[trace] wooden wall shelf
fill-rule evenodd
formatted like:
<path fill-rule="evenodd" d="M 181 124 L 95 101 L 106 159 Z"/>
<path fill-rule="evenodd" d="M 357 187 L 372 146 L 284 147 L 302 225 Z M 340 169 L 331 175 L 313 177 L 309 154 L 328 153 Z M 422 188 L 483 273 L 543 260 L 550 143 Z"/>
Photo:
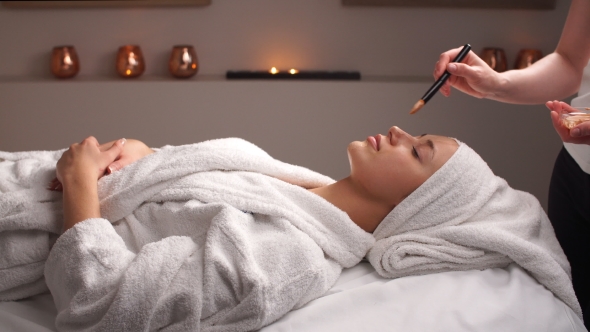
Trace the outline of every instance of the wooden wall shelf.
<path fill-rule="evenodd" d="M 342 0 L 342 4 L 346 6 L 387 6 L 410 7 L 426 7 L 459 8 L 488 9 L 521 9 L 544 10 L 554 10 L 556 5 L 556 0 L 474 0 Z"/>
<path fill-rule="evenodd" d="M 159 7 L 182 6 L 207 6 L 211 4 L 211 0 L 119 0 L 107 1 L 103 0 L 101 1 L 0 1 L 1 5 L 8 8 L 23 9 L 61 8 L 89 8 L 112 7 Z"/>

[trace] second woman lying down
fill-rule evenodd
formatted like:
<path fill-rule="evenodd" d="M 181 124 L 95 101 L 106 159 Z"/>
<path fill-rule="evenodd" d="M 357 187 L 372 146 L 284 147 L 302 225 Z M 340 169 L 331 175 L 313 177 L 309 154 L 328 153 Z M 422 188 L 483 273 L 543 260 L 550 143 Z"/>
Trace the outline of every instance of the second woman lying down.
<path fill-rule="evenodd" d="M 388 278 L 452 270 L 482 269 L 518 263 L 580 316 L 580 309 L 571 285 L 568 263 L 543 210 L 533 195 L 510 188 L 504 180 L 494 175 L 485 162 L 468 145 L 451 138 L 431 135 L 411 136 L 394 126 L 385 134 L 348 144 L 351 175 L 338 181 L 301 167 L 279 162 L 251 143 L 234 137 L 181 146 L 165 146 L 155 152 L 136 139 L 100 145 L 91 137 L 65 151 L 0 153 L 0 167 L 14 172 L 2 176 L 0 183 L 12 183 L 1 193 L 12 199 L 10 208 L 0 207 L 0 220 L 11 220 L 15 238 L 19 234 L 23 246 L 39 248 L 36 260 L 15 250 L 9 266 L 1 267 L 23 278 L 8 278 L 0 288 L 2 300 L 21 298 L 42 292 L 45 282 L 52 294 L 58 311 L 56 326 L 59 330 L 159 330 L 245 331 L 258 329 L 325 293 L 334 284 L 342 269 L 356 265 L 366 256 L 381 276 Z M 64 192 L 41 193 L 43 182 L 54 177 L 57 158 L 57 180 L 51 186 Z M 44 275 L 36 266 L 40 258 L 45 259 Z M 22 237 L 23 230 L 37 233 L 37 237 Z M 103 177 L 109 166 L 121 169 Z M 50 234 L 61 234 L 53 246 Z M 39 241 L 40 230 L 50 240 Z M 19 222 L 28 226 L 18 231 Z M 24 190 L 35 195 L 20 195 Z"/>

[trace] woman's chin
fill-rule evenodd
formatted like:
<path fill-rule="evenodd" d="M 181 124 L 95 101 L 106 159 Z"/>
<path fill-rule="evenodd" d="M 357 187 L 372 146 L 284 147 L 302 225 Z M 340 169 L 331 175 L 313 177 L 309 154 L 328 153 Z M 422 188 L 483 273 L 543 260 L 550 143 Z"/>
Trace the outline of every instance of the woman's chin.
<path fill-rule="evenodd" d="M 367 146 L 368 142 L 366 141 L 354 141 L 348 144 L 347 150 L 349 155 L 354 151 L 360 149 L 365 149 Z"/>

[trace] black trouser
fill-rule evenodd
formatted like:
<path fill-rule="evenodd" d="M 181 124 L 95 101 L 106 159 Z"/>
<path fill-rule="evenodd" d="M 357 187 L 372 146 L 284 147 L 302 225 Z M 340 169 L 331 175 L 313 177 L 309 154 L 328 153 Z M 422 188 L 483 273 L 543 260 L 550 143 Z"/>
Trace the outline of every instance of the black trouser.
<path fill-rule="evenodd" d="M 556 236 L 570 263 L 572 272 L 573 287 L 584 314 L 585 327 L 590 328 L 590 174 L 585 173 L 566 150 L 562 148 L 555 162 L 549 190 L 548 215 L 555 230 Z"/>

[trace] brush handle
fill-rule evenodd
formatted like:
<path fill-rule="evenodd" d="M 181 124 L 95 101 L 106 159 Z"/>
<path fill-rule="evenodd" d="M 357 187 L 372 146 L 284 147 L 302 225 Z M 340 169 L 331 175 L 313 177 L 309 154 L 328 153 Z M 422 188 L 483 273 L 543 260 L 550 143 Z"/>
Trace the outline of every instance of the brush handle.
<path fill-rule="evenodd" d="M 426 103 L 430 98 L 438 92 L 438 91 L 451 75 L 446 69 L 445 71 L 439 78 L 431 87 L 425 94 L 421 99 Z M 452 61 L 453 62 L 461 62 L 465 57 L 471 49 L 470 44 L 466 44 Z"/>

